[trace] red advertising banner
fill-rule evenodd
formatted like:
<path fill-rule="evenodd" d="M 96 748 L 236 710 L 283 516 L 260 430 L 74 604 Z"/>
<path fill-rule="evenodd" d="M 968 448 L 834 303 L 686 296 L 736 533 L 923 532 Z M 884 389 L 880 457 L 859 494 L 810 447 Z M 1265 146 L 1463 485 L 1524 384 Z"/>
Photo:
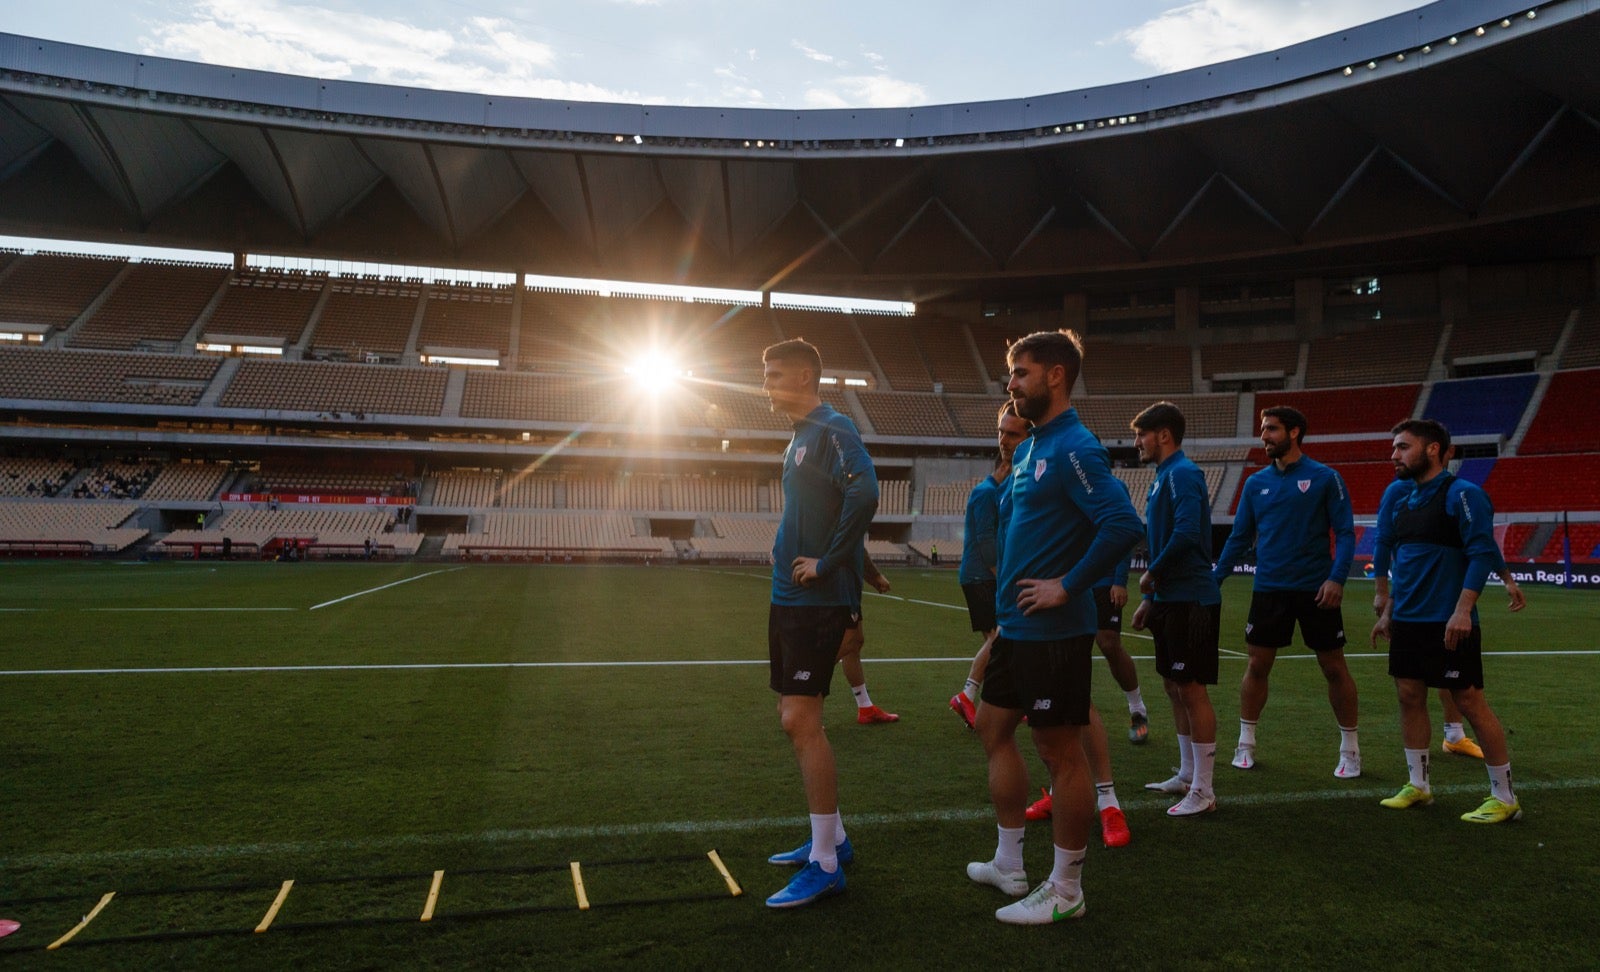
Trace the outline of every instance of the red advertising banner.
<path fill-rule="evenodd" d="M 276 500 L 280 503 L 326 505 L 415 506 L 415 497 L 408 497 L 338 494 L 318 494 L 226 493 L 221 496 L 222 502 L 255 503 L 267 503 Z"/>

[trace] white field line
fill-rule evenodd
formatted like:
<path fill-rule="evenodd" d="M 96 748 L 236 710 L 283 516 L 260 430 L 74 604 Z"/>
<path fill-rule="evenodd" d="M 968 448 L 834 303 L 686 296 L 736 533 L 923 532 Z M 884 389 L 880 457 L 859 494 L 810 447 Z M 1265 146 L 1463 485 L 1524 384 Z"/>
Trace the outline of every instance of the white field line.
<path fill-rule="evenodd" d="M 343 853 L 477 846 L 678 834 L 710 835 L 769 830 L 803 830 L 808 824 L 807 818 L 795 816 L 716 820 L 661 821 L 625 824 L 569 826 L 456 833 L 408 834 L 365 838 L 137 848 L 118 850 L 24 854 L 0 859 L 0 870 L 129 864 L 157 861 L 219 861 L 253 857 L 326 856 Z M 1332 801 L 1376 801 L 1393 794 L 1394 787 L 1363 787 L 1219 796 L 1219 809 L 1224 815 L 1232 808 L 1281 806 Z M 993 809 L 985 806 L 892 813 L 844 814 L 846 825 L 852 828 L 896 828 L 932 823 L 992 823 Z M 1600 778 L 1532 780 L 1522 778 L 1515 784 L 1521 793 L 1600 789 Z M 1442 784 L 1433 787 L 1435 796 L 1482 795 L 1486 783 Z M 1165 796 L 1138 796 L 1121 802 L 1125 810 L 1152 810 L 1168 806 L 1173 798 Z"/>
<path fill-rule="evenodd" d="M 584 669 L 767 666 L 768 659 L 744 659 L 590 661 L 534 662 L 318 664 L 270 666 L 224 666 L 0 670 L 0 676 L 73 676 L 96 675 L 280 673 L 309 672 L 416 671 L 495 669 Z M 869 660 L 875 665 L 904 664 L 970 664 L 971 656 L 925 657 L 875 657 Z M 1482 654 L 1508 658 L 1538 658 L 1554 656 L 1600 656 L 1600 650 L 1489 651 Z M 1384 653 L 1364 653 L 1345 656 L 1349 658 L 1388 660 Z M 1316 657 L 1310 653 L 1281 655 L 1279 659 L 1308 660 Z M 1223 656 L 1222 661 L 1245 660 L 1245 656 Z M 1151 660 L 1153 656 L 1135 656 L 1137 660 Z"/>
<path fill-rule="evenodd" d="M 955 604 L 917 599 L 891 594 L 884 594 L 873 591 L 863 591 L 864 596 L 965 612 L 967 608 L 965 604 Z M 755 574 L 707 568 L 689 568 L 700 572 L 767 580 L 771 578 L 769 574 Z M 1153 640 L 1153 636 L 1125 631 L 1122 636 L 1137 638 L 1144 640 Z"/>
<path fill-rule="evenodd" d="M 359 597 L 429 577 L 464 570 L 465 566 L 438 570 L 418 575 L 373 588 L 357 592 L 312 606 L 309 610 L 316 610 Z"/>

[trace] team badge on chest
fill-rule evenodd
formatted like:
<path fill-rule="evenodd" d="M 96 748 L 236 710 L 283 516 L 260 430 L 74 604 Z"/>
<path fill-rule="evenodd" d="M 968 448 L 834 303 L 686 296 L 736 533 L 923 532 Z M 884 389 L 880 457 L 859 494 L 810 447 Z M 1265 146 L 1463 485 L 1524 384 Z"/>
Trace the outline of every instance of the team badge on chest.
<path fill-rule="evenodd" d="M 1311 485 L 1311 480 L 1307 479 L 1297 480 L 1297 487 L 1302 494 L 1307 493 Z"/>
<path fill-rule="evenodd" d="M 807 452 L 807 446 L 798 446 L 794 452 L 794 461 L 797 468 L 803 461 Z"/>
<path fill-rule="evenodd" d="M 1036 482 L 1041 481 L 1044 474 L 1047 468 L 1047 461 L 1041 458 L 1036 461 L 1033 477 Z"/>

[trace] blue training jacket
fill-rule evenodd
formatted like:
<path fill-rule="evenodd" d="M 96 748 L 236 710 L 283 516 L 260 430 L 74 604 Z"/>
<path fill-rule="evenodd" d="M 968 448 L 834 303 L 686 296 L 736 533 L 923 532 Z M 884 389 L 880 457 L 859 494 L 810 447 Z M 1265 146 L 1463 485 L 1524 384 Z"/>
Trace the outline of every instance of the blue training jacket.
<path fill-rule="evenodd" d="M 1410 622 L 1448 622 L 1463 589 L 1481 592 L 1489 575 L 1505 565 L 1493 532 L 1493 507 L 1487 494 L 1477 486 L 1445 471 L 1425 484 L 1398 479 L 1386 489 L 1379 508 L 1374 573 L 1391 575 L 1392 619 Z M 1394 547 L 1394 516 L 1402 508 L 1414 510 L 1426 505 L 1442 489 L 1446 490 L 1444 511 L 1456 524 L 1463 545 L 1459 548 L 1417 541 Z M 1474 605 L 1471 622 L 1478 624 L 1478 612 Z"/>
<path fill-rule="evenodd" d="M 1206 605 L 1220 603 L 1220 594 L 1212 572 L 1210 502 L 1203 472 L 1179 449 L 1160 463 L 1146 501 L 1146 531 L 1150 557 L 1149 571 L 1156 583 L 1155 601 L 1191 601 Z"/>
<path fill-rule="evenodd" d="M 783 456 L 782 479 L 784 509 L 773 547 L 772 604 L 860 607 L 866 532 L 878 505 L 878 484 L 873 464 L 852 421 L 824 402 L 794 425 L 794 434 Z M 808 588 L 793 583 L 791 565 L 796 556 L 818 557 L 819 580 Z"/>
<path fill-rule="evenodd" d="M 1231 575 L 1233 567 L 1254 542 L 1257 564 L 1253 588 L 1258 591 L 1315 591 L 1328 579 L 1345 584 L 1355 549 L 1352 505 L 1342 477 L 1333 469 L 1306 456 L 1280 471 L 1274 463 L 1248 477 L 1244 485 L 1231 533 L 1212 573 L 1219 585 Z M 1335 549 L 1330 555 L 1329 532 L 1335 536 Z"/>
<path fill-rule="evenodd" d="M 1031 437 L 1017 448 L 1010 479 L 1003 498 L 996 611 L 1001 633 L 1009 639 L 1043 641 L 1095 634 L 1098 614 L 1088 591 L 1131 551 L 1140 538 L 1140 523 L 1126 492 L 1112 474 L 1106 450 L 1082 424 L 1072 408 L 1033 430 Z M 1015 602 L 1019 580 L 1060 578 L 1069 598 L 1065 605 L 1025 616 Z"/>
<path fill-rule="evenodd" d="M 993 580 L 998 562 L 997 537 L 999 518 L 999 486 L 991 473 L 974 485 L 966 502 L 963 553 L 959 569 L 959 583 L 964 584 Z"/>

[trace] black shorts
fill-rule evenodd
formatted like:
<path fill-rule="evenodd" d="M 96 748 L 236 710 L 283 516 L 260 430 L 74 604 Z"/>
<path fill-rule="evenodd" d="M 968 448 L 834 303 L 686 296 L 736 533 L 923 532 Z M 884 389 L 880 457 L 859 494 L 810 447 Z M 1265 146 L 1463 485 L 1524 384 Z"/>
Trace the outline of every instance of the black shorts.
<path fill-rule="evenodd" d="M 1428 687 L 1453 689 L 1472 688 L 1482 689 L 1484 684 L 1481 648 L 1481 627 L 1474 625 L 1469 635 L 1459 642 L 1454 650 L 1444 648 L 1445 622 L 1414 622 L 1392 621 L 1388 671 L 1391 676 L 1398 679 L 1422 680 Z"/>
<path fill-rule="evenodd" d="M 1089 725 L 1090 685 L 1094 636 L 1086 635 L 1067 639 L 1044 641 L 1020 641 L 998 636 L 993 644 L 981 691 L 981 699 L 985 704 L 1024 712 L 1034 728 L 1049 728 L 1067 725 Z"/>
<path fill-rule="evenodd" d="M 782 695 L 827 696 L 840 645 L 845 633 L 858 616 L 857 610 L 846 606 L 797 606 L 772 604 L 769 611 L 769 686 Z"/>
<path fill-rule="evenodd" d="M 1246 643 L 1250 646 L 1276 650 L 1290 646 L 1296 624 L 1307 647 L 1318 653 L 1344 648 L 1346 642 L 1341 608 L 1323 609 L 1315 603 L 1316 593 L 1304 591 L 1258 591 L 1253 593 L 1245 634 Z"/>
<path fill-rule="evenodd" d="M 1203 605 L 1196 602 L 1158 602 L 1153 603 L 1148 618 L 1148 627 L 1152 634 L 1155 646 L 1157 673 L 1173 682 L 1215 685 L 1218 679 L 1221 604 Z"/>
<path fill-rule="evenodd" d="M 961 587 L 966 599 L 972 630 L 981 633 L 986 633 L 997 628 L 996 607 L 997 588 L 995 580 L 962 583 Z"/>
<path fill-rule="evenodd" d="M 1097 612 L 1097 630 L 1120 632 L 1122 627 L 1122 615 L 1124 608 L 1118 607 L 1112 604 L 1110 596 L 1110 587 L 1096 588 L 1092 590 Z"/>

